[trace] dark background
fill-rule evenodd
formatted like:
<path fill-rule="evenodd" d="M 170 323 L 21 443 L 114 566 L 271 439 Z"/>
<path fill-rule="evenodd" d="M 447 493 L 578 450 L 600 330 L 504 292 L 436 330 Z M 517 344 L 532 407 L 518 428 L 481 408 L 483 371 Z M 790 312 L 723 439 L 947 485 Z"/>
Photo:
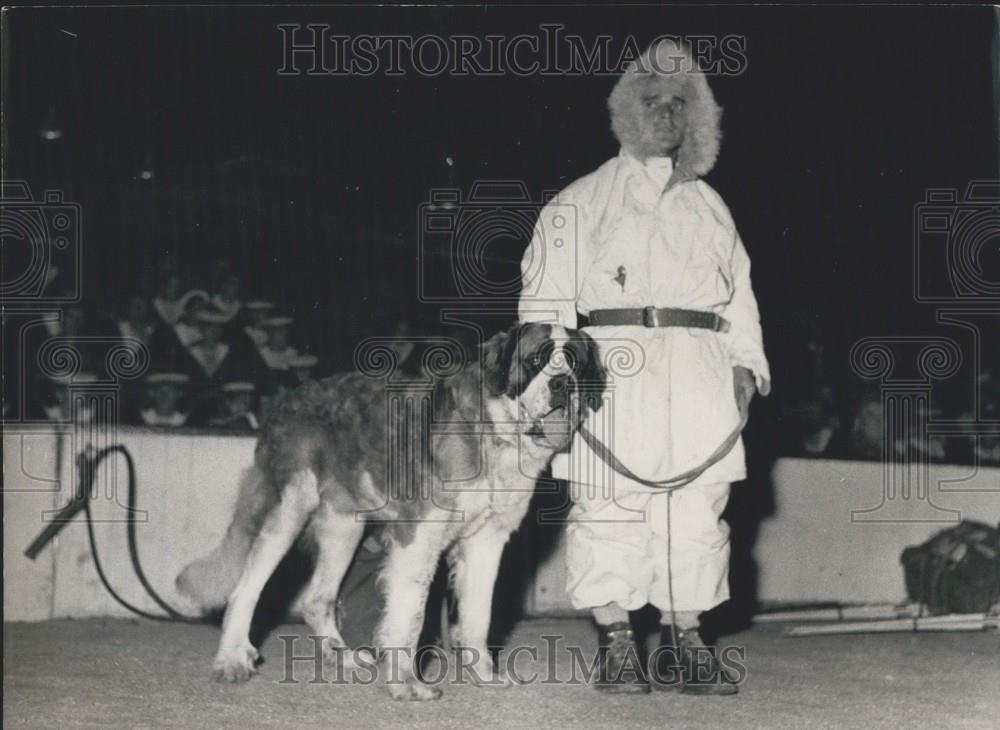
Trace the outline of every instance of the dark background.
<path fill-rule="evenodd" d="M 800 364 L 803 339 L 820 332 L 830 361 L 847 370 L 847 348 L 861 336 L 937 330 L 932 309 L 913 303 L 913 210 L 929 188 L 964 188 L 971 180 L 998 178 L 991 53 L 993 14 L 989 8 L 795 8 L 243 8 L 14 9 L 5 14 L 4 159 L 6 180 L 28 180 L 36 197 L 53 188 L 81 206 L 84 304 L 110 314 L 132 293 L 153 294 L 164 253 L 180 260 L 187 286 L 207 286 L 213 261 L 226 257 L 243 274 L 243 300 L 262 295 L 297 317 L 295 343 L 322 356 L 327 370 L 350 367 L 355 342 L 408 319 L 416 333 L 439 331 L 439 307 L 418 303 L 419 208 L 437 187 L 467 189 L 480 179 L 520 179 L 534 198 L 562 187 L 617 153 L 605 106 L 614 76 L 423 77 L 411 70 L 403 76 L 282 76 L 282 23 L 328 23 L 334 33 L 538 34 L 542 23 L 563 23 L 567 34 L 613 34 L 615 50 L 632 34 L 642 47 L 660 33 L 746 36 L 747 67 L 743 75 L 710 79 L 724 113 L 721 159 L 708 179 L 730 205 L 754 263 L 754 282 L 779 390 Z M 486 250 L 499 279 L 510 279 L 527 240 L 500 235 Z M 1000 247 L 995 243 L 981 255 L 986 271 L 1000 271 Z M 430 269 L 445 280 L 451 275 L 450 261 L 440 256 Z M 46 126 L 60 128 L 63 138 L 47 142 L 39 133 Z M 154 169 L 153 180 L 140 179 L 143 168 Z"/>

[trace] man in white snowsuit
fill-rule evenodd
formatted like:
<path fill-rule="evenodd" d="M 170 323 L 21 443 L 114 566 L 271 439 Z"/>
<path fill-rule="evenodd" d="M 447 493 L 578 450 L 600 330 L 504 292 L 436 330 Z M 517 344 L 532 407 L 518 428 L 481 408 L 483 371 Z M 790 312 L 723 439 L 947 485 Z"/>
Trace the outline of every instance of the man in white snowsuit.
<path fill-rule="evenodd" d="M 687 48 L 666 39 L 655 45 L 625 71 L 609 98 L 612 128 L 621 146 L 620 154 L 564 190 L 543 209 L 522 263 L 521 321 L 554 321 L 576 328 L 579 313 L 589 318 L 587 330 L 601 346 L 610 375 L 605 407 L 591 416 L 588 427 L 632 473 L 646 480 L 664 480 L 700 465 L 736 430 L 755 392 L 769 393 L 769 368 L 763 349 L 758 309 L 750 281 L 750 261 L 725 203 L 701 178 L 713 167 L 718 153 L 720 109 Z M 569 456 L 556 457 L 554 475 L 570 481 L 574 501 L 567 544 L 568 590 L 574 607 L 593 611 L 603 648 L 600 689 L 616 692 L 649 692 L 644 676 L 615 674 L 635 647 L 627 612 L 651 603 L 662 611 L 662 644 L 672 651 L 657 654 L 657 661 L 689 666 L 703 644 L 697 632 L 700 614 L 728 599 L 729 528 L 720 517 L 729 497 L 730 483 L 747 477 L 742 441 L 691 484 L 672 495 L 668 543 L 667 495 L 615 473 L 577 435 Z M 737 690 L 712 658 L 708 677 L 698 683 L 689 675 L 653 685 L 695 693 L 730 694 Z"/>

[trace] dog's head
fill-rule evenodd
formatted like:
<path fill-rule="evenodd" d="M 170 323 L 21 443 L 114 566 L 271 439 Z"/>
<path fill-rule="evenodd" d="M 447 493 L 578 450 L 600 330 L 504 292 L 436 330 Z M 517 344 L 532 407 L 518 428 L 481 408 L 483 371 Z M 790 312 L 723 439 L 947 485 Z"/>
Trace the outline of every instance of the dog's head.
<path fill-rule="evenodd" d="M 506 332 L 498 333 L 482 346 L 482 363 L 484 382 L 489 396 L 506 398 L 516 403 L 518 420 L 522 427 L 522 433 L 538 444 L 560 450 L 568 446 L 573 433 L 585 419 L 587 408 L 597 411 L 601 406 L 606 377 L 596 342 L 586 333 L 556 325 L 534 323 L 516 326 Z"/>

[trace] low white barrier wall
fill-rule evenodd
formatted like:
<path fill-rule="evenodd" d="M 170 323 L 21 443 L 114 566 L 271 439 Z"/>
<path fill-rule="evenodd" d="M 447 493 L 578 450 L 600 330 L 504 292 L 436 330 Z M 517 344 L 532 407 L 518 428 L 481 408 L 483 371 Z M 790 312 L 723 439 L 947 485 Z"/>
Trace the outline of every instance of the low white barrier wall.
<path fill-rule="evenodd" d="M 130 615 L 103 588 L 94 569 L 82 513 L 32 562 L 22 552 L 51 517 L 51 511 L 64 506 L 77 487 L 75 456 L 80 448 L 71 435 L 24 431 L 4 434 L 4 604 L 6 620 L 40 620 L 59 617 L 114 616 Z M 115 441 L 125 446 L 135 459 L 140 524 L 136 528 L 139 555 L 150 583 L 171 605 L 183 605 L 172 584 L 182 566 L 218 543 L 227 526 L 241 470 L 251 464 L 255 441 L 253 437 L 121 428 Z M 125 524 L 128 477 L 124 457 L 112 455 L 100 467 L 92 508 L 100 559 L 110 582 L 124 599 L 145 610 L 161 612 L 146 595 L 135 576 L 128 555 Z"/>
<path fill-rule="evenodd" d="M 759 568 L 759 597 L 766 601 L 835 600 L 853 602 L 895 601 L 904 598 L 899 552 L 962 517 L 996 523 L 1000 518 L 1000 470 L 955 466 L 932 466 L 926 478 L 930 494 L 886 495 L 881 463 L 785 459 L 778 461 L 773 472 L 775 514 L 763 522 L 753 553 Z M 4 609 L 6 621 L 127 614 L 103 589 L 94 570 L 81 514 L 33 562 L 24 557 L 23 550 L 76 489 L 75 456 L 81 446 L 70 433 L 61 437 L 43 428 L 4 434 Z M 150 582 L 168 602 L 184 605 L 173 589 L 173 578 L 184 564 L 215 546 L 226 527 L 241 470 L 251 463 L 255 439 L 244 436 L 122 428 L 116 439 L 132 453 L 136 465 L 142 522 L 137 527 L 138 549 Z M 109 580 L 126 599 L 147 610 L 158 610 L 140 587 L 130 564 L 125 536 L 127 473 L 123 457 L 114 457 L 102 466 L 93 507 L 98 545 Z M 530 613 L 568 610 L 561 543 L 539 566 L 527 600 Z"/>

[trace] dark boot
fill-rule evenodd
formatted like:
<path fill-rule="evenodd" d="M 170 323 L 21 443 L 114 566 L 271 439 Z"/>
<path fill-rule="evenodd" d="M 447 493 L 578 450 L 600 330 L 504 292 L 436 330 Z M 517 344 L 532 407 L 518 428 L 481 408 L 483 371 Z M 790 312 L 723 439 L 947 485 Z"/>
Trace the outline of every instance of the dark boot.
<path fill-rule="evenodd" d="M 713 695 L 730 695 L 738 693 L 738 686 L 718 660 L 715 649 L 705 645 L 697 630 L 675 630 L 671 625 L 663 625 L 660 644 L 650 663 L 651 684 L 655 689 L 663 691 L 679 691 L 686 694 Z"/>
<path fill-rule="evenodd" d="M 599 625 L 599 645 L 597 663 L 597 673 L 593 683 L 596 689 L 608 693 L 648 693 L 650 688 L 641 663 L 633 633 L 628 623 L 616 623 L 607 626 Z"/>

